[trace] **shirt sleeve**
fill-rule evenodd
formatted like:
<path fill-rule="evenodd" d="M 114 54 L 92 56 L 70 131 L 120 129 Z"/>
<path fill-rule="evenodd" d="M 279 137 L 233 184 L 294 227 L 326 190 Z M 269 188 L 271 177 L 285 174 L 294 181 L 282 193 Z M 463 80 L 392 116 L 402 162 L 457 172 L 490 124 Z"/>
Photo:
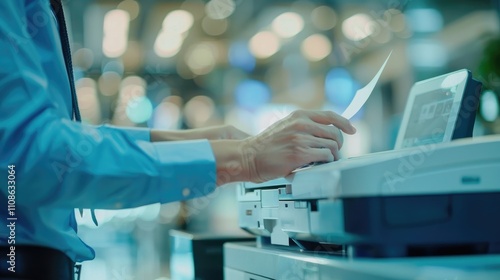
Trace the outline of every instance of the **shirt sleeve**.
<path fill-rule="evenodd" d="M 210 193 L 215 188 L 216 176 L 215 160 L 209 143 L 205 140 L 157 143 L 139 140 L 126 131 L 101 127 L 97 128 L 73 122 L 62 116 L 48 97 L 47 91 L 62 89 L 48 85 L 33 43 L 25 29 L 22 1 L 4 1 L 0 6 L 0 97 L 0 174 L 7 174 L 7 165 L 15 165 L 16 177 L 16 203 L 31 207 L 103 208 L 107 209 L 132 207 L 159 202 L 166 202 L 197 197 Z M 7 196 L 7 188 L 1 188 L 0 194 Z M 70 94 L 68 91 L 59 94 Z"/>
<path fill-rule="evenodd" d="M 136 140 L 140 140 L 150 142 L 150 134 L 151 130 L 149 128 L 133 127 L 120 127 L 108 125 L 103 125 L 98 127 L 104 130 L 120 130 L 132 138 Z"/>

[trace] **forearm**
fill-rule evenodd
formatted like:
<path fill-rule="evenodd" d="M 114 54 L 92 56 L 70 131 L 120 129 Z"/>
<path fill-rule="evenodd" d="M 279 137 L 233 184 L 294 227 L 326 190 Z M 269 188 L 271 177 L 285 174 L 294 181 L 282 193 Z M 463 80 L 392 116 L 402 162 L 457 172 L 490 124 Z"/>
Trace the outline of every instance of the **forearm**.
<path fill-rule="evenodd" d="M 150 142 L 173 141 L 178 141 L 200 139 L 216 140 L 231 139 L 239 140 L 248 138 L 250 135 L 230 125 L 221 125 L 217 126 L 214 126 L 194 129 L 170 131 L 164 130 L 150 130 Z"/>
<path fill-rule="evenodd" d="M 181 141 L 185 140 L 196 139 L 196 138 L 192 136 L 190 130 L 181 130 L 171 131 L 163 130 L 151 129 L 150 132 L 150 141 L 152 142 L 173 141 Z"/>

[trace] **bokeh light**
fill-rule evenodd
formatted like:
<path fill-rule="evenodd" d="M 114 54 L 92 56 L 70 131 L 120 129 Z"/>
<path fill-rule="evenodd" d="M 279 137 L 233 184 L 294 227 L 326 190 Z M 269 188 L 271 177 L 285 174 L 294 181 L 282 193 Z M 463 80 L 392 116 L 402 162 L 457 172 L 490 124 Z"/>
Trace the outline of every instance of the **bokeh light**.
<path fill-rule="evenodd" d="M 139 96 L 135 97 L 132 97 L 129 101 L 127 105 L 126 112 L 127 117 L 134 123 L 142 123 L 147 121 L 151 116 L 153 111 L 153 107 L 151 101 L 145 96 Z"/>
<path fill-rule="evenodd" d="M 181 34 L 173 32 L 162 32 L 158 36 L 155 41 L 154 48 L 155 53 L 160 57 L 164 57 L 166 58 L 174 56 L 179 52 L 183 43 L 183 38 Z"/>
<path fill-rule="evenodd" d="M 224 19 L 230 16 L 234 11 L 236 6 L 234 1 L 232 0 L 211 0 L 206 4 L 205 9 L 205 11 L 208 17 L 209 17 L 213 19 Z"/>
<path fill-rule="evenodd" d="M 193 25 L 194 19 L 193 15 L 189 12 L 185 10 L 174 10 L 167 14 L 163 22 L 162 27 L 155 41 L 154 46 L 154 50 L 156 54 L 160 57 L 164 57 L 166 58 L 175 56 L 180 50 L 182 46 L 184 40 L 189 30 Z"/>
<path fill-rule="evenodd" d="M 230 65 L 244 70 L 250 73 L 255 67 L 256 62 L 254 57 L 251 53 L 246 43 L 241 41 L 237 41 L 232 43 L 229 49 L 228 58 Z"/>
<path fill-rule="evenodd" d="M 349 39 L 354 41 L 358 41 L 363 39 L 369 36 L 374 32 L 372 24 L 375 24 L 370 16 L 366 14 L 362 13 L 358 13 L 344 20 L 342 24 L 342 31 L 345 37 Z"/>
<path fill-rule="evenodd" d="M 109 72 L 105 72 L 99 77 L 98 84 L 99 90 L 102 95 L 109 96 L 115 95 L 119 90 L 121 81 L 121 77 L 118 73 L 111 71 L 107 71 Z"/>
<path fill-rule="evenodd" d="M 82 118 L 83 121 L 90 124 L 99 124 L 101 120 L 101 115 L 100 104 L 98 99 L 96 87 L 96 83 L 93 79 L 89 78 L 82 78 L 76 81 L 75 85 L 79 107 Z"/>
<path fill-rule="evenodd" d="M 128 12 L 130 16 L 130 20 L 134 20 L 139 14 L 140 10 L 140 6 L 138 2 L 133 0 L 125 0 L 121 2 L 120 2 L 117 7 L 119 9 L 124 10 Z"/>
<path fill-rule="evenodd" d="M 122 55 L 127 49 L 128 37 L 128 33 L 130 17 L 128 12 L 120 9 L 110 10 L 105 16 L 104 19 L 103 34 L 104 34 L 102 46 L 103 52 L 106 56 L 111 57 L 118 57 Z"/>
<path fill-rule="evenodd" d="M 325 93 L 328 101 L 332 102 L 335 106 L 345 109 L 353 98 L 359 86 L 353 79 L 349 72 L 343 68 L 334 68 L 327 73 L 325 80 Z"/>
<path fill-rule="evenodd" d="M 409 45 L 409 49 L 408 53 L 410 60 L 413 65 L 417 67 L 428 68 L 437 68 L 442 67 L 447 64 L 448 58 L 448 54 L 446 50 L 443 45 L 439 41 L 431 40 L 413 40 Z"/>
<path fill-rule="evenodd" d="M 273 33 L 269 31 L 261 31 L 255 35 L 251 38 L 249 44 L 249 48 L 252 54 L 257 58 L 264 59 L 269 57 L 275 54 L 280 48 L 281 44 L 277 36 Z"/>
<path fill-rule="evenodd" d="M 490 90 L 488 90 L 483 93 L 481 97 L 480 110 L 481 115 L 486 121 L 491 122 L 495 121 L 498 118 L 499 114 L 499 104 L 498 99 L 494 92 Z"/>
<path fill-rule="evenodd" d="M 141 123 L 143 112 L 138 112 L 138 111 L 145 110 L 146 115 L 152 116 L 152 105 L 150 99 L 144 100 L 146 89 L 146 82 L 143 78 L 136 76 L 130 76 L 123 79 L 120 86 L 119 95 L 113 115 L 112 122 L 114 125 L 129 126 L 134 126 L 138 123 Z M 149 107 L 148 102 L 151 104 L 151 110 Z"/>
<path fill-rule="evenodd" d="M 289 38 L 294 36 L 298 34 L 304 27 L 304 21 L 302 17 L 298 14 L 293 12 L 285 12 L 274 19 L 272 23 L 272 28 L 275 33 L 279 36 L 285 38 Z"/>
<path fill-rule="evenodd" d="M 443 18 L 441 14 L 438 10 L 430 8 L 422 8 L 418 9 L 413 9 L 406 11 L 406 15 L 408 20 L 411 27 L 414 32 L 422 32 L 420 33 L 435 32 L 441 30 L 443 26 Z"/>
<path fill-rule="evenodd" d="M 327 6 L 321 6 L 314 8 L 311 14 L 311 20 L 315 27 L 319 29 L 320 30 L 328 30 L 334 28 L 337 22 L 337 16 L 334 10 L 331 8 Z"/>
<path fill-rule="evenodd" d="M 121 84 L 121 87 L 124 88 L 128 86 L 139 86 L 141 89 L 141 94 L 139 95 L 144 95 L 144 89 L 146 86 L 146 82 L 142 77 L 136 76 L 129 76 L 125 78 L 124 78 Z"/>
<path fill-rule="evenodd" d="M 167 14 L 163 22 L 162 26 L 163 32 L 174 33 L 181 34 L 187 32 L 192 26 L 194 22 L 194 18 L 192 14 L 185 10 L 174 10 Z"/>
<path fill-rule="evenodd" d="M 203 31 L 209 35 L 213 36 L 217 36 L 222 34 L 227 30 L 228 26 L 228 21 L 225 19 L 218 20 L 210 18 L 211 17 L 204 17 L 202 21 L 202 27 Z"/>
<path fill-rule="evenodd" d="M 120 75 L 121 77 L 124 73 L 124 66 L 121 60 L 112 60 L 103 64 L 102 71 L 103 73 L 111 71 L 116 73 Z"/>
<path fill-rule="evenodd" d="M 396 32 L 401 32 L 405 30 L 406 26 L 406 18 L 404 14 L 399 10 L 397 9 L 388 9 L 385 13 L 388 18 L 390 18 L 389 25 L 391 31 Z"/>
<path fill-rule="evenodd" d="M 93 65 L 94 59 L 94 54 L 92 50 L 87 48 L 79 48 L 72 56 L 73 66 L 79 68 L 83 71 L 87 70 Z"/>
<path fill-rule="evenodd" d="M 252 110 L 256 109 L 261 106 L 268 102 L 269 102 L 271 93 L 269 87 L 264 83 L 260 81 L 256 80 L 245 80 L 238 84 L 235 90 L 235 97 L 237 105 L 243 108 Z"/>
<path fill-rule="evenodd" d="M 192 47 L 187 51 L 186 56 L 186 63 L 189 68 L 194 74 L 199 75 L 203 75 L 207 74 L 214 69 L 216 62 L 216 56 L 214 46 L 208 43 L 201 43 Z"/>
<path fill-rule="evenodd" d="M 213 101 L 210 97 L 204 96 L 195 96 L 185 104 L 184 113 L 187 123 L 190 127 L 195 128 L 203 126 L 213 115 L 215 111 L 215 106 Z"/>
<path fill-rule="evenodd" d="M 321 34 L 313 34 L 304 40 L 301 46 L 301 52 L 308 60 L 313 61 L 318 61 L 323 59 L 330 54 L 332 50 L 332 46 L 329 39 L 325 36 Z"/>
<path fill-rule="evenodd" d="M 160 129 L 170 130 L 179 128 L 181 111 L 179 105 L 172 102 L 163 101 L 155 108 L 153 116 L 153 128 Z"/>

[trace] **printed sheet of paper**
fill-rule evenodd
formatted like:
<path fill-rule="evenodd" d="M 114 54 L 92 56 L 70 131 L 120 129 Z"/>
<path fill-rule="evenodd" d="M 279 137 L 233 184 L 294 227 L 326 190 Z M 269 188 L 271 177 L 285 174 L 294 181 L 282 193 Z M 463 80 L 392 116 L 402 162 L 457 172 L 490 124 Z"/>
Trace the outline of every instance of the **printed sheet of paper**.
<path fill-rule="evenodd" d="M 377 73 L 367 85 L 357 91 L 353 99 L 349 105 L 341 115 L 343 118 L 350 119 L 361 109 L 368 99 L 373 91 L 386 65 L 393 51 L 391 51 L 383 64 Z"/>
<path fill-rule="evenodd" d="M 353 99 L 349 105 L 346 109 L 341 115 L 345 118 L 350 119 L 361 109 L 368 99 L 372 93 L 386 65 L 393 51 L 391 51 L 383 64 L 376 74 L 368 84 L 364 87 L 358 90 L 355 95 Z M 313 166 L 319 165 L 325 162 L 312 162 L 296 169 L 292 173 L 306 169 L 307 169 Z"/>

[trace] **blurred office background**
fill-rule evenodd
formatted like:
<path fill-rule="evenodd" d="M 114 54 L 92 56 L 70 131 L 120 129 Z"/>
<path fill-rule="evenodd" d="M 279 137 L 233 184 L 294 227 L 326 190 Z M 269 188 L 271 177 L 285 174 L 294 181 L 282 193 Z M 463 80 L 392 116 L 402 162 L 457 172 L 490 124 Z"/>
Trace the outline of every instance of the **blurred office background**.
<path fill-rule="evenodd" d="M 373 94 L 362 111 L 352 119 L 359 132 L 346 138 L 342 156 L 353 156 L 392 148 L 409 91 L 414 82 L 467 67 L 484 86 L 474 135 L 499 133 L 500 53 L 499 16 L 500 2 L 488 0 L 449 1 L 441 0 L 414 1 L 408 0 L 325 0 L 321 1 L 209 0 L 164 1 L 156 0 L 66 0 L 64 4 L 71 40 L 78 98 L 84 121 L 91 124 L 146 127 L 171 130 L 231 124 L 254 135 L 297 108 L 331 110 L 340 113 L 346 108 L 357 89 L 365 85 L 375 74 L 391 50 L 393 54 Z M 96 211 L 100 226 L 94 226 L 89 214 L 79 219 L 81 238 L 96 249 L 97 258 L 83 265 L 82 280 L 97 279 L 168 279 L 170 274 L 168 229 L 177 228 L 198 231 L 231 233 L 238 231 L 234 188 L 227 186 L 208 197 L 185 203 L 174 203 L 113 211 Z"/>

